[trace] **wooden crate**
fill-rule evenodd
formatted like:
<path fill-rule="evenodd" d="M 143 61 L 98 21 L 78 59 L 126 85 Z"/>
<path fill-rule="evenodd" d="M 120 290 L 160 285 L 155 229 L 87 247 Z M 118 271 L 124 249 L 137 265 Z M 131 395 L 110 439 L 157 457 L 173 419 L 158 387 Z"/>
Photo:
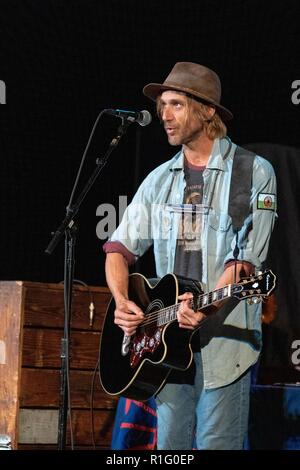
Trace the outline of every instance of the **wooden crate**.
<path fill-rule="evenodd" d="M 13 448 L 25 449 L 56 448 L 59 411 L 59 399 L 61 363 L 60 358 L 64 319 L 63 288 L 62 284 L 47 284 L 18 281 L 0 282 L 0 434 L 8 434 L 11 438 Z M 94 442 L 98 448 L 109 448 L 115 412 L 116 400 L 104 393 L 100 387 L 97 367 L 100 335 L 103 319 L 110 296 L 108 289 L 100 287 L 85 287 L 74 284 L 73 295 L 70 342 L 70 387 L 72 414 L 72 425 L 75 448 L 92 448 Z M 93 325 L 90 327 L 89 306 L 92 300 L 95 306 Z M 67 445 L 70 446 L 70 424 L 68 420 Z M 92 396 L 91 389 L 94 376 L 94 391 Z M 92 421 L 94 425 L 94 434 L 92 434 Z M 93 416 L 91 410 L 93 404 Z"/>

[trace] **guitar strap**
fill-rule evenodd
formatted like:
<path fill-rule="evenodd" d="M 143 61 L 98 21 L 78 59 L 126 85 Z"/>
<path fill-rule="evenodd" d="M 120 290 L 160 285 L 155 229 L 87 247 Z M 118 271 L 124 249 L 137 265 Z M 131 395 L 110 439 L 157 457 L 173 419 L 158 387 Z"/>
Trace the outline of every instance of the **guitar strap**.
<path fill-rule="evenodd" d="M 243 225 L 245 219 L 249 213 L 250 202 L 252 182 L 252 175 L 253 163 L 255 155 L 254 153 L 239 146 L 237 146 L 234 157 L 230 188 L 228 212 L 232 219 L 233 230 L 237 233 Z"/>

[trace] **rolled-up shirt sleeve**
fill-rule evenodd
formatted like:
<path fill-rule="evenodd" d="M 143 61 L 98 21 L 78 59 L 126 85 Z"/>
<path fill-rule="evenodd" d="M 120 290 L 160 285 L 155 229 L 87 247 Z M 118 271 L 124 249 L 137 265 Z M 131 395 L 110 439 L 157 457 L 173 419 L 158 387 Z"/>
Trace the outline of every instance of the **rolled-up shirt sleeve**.
<path fill-rule="evenodd" d="M 253 273 L 255 272 L 255 268 L 253 264 L 247 261 L 237 260 L 231 259 L 226 262 L 224 268 L 226 269 L 236 264 L 236 263 L 243 266 L 243 270 L 245 274 L 245 276 L 249 276 Z"/>
<path fill-rule="evenodd" d="M 119 253 L 123 255 L 127 262 L 129 266 L 133 265 L 136 262 L 137 258 L 134 254 L 129 251 L 121 242 L 117 241 L 107 241 L 103 246 L 103 250 L 106 254 L 109 253 Z"/>

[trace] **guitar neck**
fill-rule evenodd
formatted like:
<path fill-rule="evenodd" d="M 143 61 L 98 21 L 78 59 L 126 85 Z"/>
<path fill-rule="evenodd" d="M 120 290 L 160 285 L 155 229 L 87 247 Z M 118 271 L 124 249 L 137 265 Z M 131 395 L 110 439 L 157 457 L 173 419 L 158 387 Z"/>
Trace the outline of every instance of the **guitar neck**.
<path fill-rule="evenodd" d="M 232 284 L 228 284 L 228 285 L 210 292 L 198 295 L 196 298 L 191 299 L 190 305 L 191 304 L 192 309 L 200 310 L 213 304 L 214 303 L 225 299 L 231 297 L 232 293 Z M 196 305 L 193 305 L 195 301 Z M 178 306 L 181 304 L 177 304 Z"/>
<path fill-rule="evenodd" d="M 194 310 L 200 311 L 216 302 L 223 300 L 232 296 L 233 288 L 237 286 L 236 284 L 228 284 L 228 285 L 210 292 L 198 295 L 191 299 L 190 303 L 190 307 Z M 161 310 L 158 314 L 158 325 L 161 326 L 168 324 L 168 323 L 177 319 L 177 313 L 181 303 L 176 304 L 168 307 Z"/>

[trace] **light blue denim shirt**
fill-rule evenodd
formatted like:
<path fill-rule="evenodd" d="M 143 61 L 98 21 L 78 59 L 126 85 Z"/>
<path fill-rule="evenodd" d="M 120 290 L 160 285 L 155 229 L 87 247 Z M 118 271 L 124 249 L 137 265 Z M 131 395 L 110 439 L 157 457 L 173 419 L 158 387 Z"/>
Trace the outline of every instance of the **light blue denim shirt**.
<path fill-rule="evenodd" d="M 170 160 L 161 165 L 151 172 L 141 184 L 132 201 L 126 210 L 120 225 L 112 235 L 109 241 L 120 241 L 138 260 L 153 243 L 157 274 L 160 278 L 173 270 L 180 214 L 176 209 L 182 203 L 185 185 L 184 172 L 184 155 L 181 151 Z M 236 148 L 229 138 L 215 140 L 210 158 L 203 174 L 204 181 L 203 196 L 202 256 L 203 272 L 202 284 L 205 291 L 213 290 L 218 279 L 224 270 L 224 263 L 234 258 L 233 251 L 236 241 L 233 231 L 231 218 L 228 214 L 228 205 L 233 158 Z M 243 300 L 229 314 L 223 324 L 233 328 L 222 328 L 220 336 L 215 335 L 201 351 L 203 362 L 205 388 L 213 388 L 226 385 L 234 381 L 257 360 L 261 346 L 261 304 L 248 305 L 247 301 Z M 251 262 L 258 271 L 266 259 L 270 237 L 277 212 L 272 209 L 258 207 L 258 200 L 270 194 L 276 202 L 276 178 L 271 164 L 262 157 L 254 156 L 251 198 L 251 209 L 239 234 L 239 252 L 238 259 Z"/>

